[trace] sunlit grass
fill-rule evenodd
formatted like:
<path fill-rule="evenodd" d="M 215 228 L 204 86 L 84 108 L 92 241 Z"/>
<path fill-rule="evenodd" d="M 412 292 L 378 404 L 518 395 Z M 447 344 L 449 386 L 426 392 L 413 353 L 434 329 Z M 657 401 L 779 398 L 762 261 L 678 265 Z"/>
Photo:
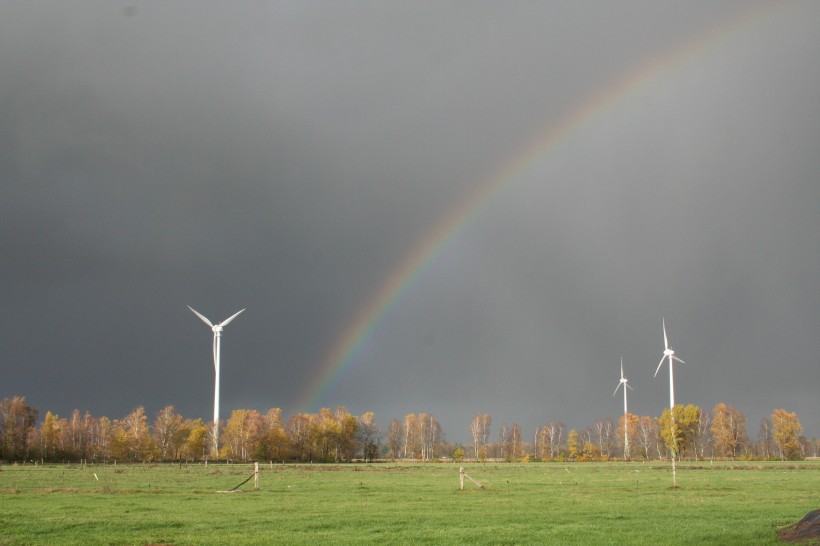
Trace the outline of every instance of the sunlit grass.
<path fill-rule="evenodd" d="M 458 466 L 450 464 L 302 465 L 262 465 L 261 488 L 254 492 L 251 482 L 235 495 L 216 492 L 233 488 L 253 472 L 252 465 L 227 465 L 37 466 L 31 465 L 3 466 L 0 473 L 0 545 L 76 544 L 86 546 L 98 544 L 590 544 L 777 544 L 776 529 L 796 521 L 817 506 L 820 487 L 820 463 L 704 463 L 683 464 L 679 468 L 677 489 L 672 489 L 669 465 L 634 463 L 587 463 L 465 464 L 468 473 L 484 485 L 483 490 L 466 481 L 464 491 L 459 491 Z"/>

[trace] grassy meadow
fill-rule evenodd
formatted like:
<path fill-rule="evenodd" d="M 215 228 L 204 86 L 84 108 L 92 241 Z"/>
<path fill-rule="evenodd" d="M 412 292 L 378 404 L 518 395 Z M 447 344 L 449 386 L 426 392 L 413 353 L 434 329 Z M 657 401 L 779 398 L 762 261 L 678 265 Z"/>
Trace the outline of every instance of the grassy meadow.
<path fill-rule="evenodd" d="M 29 465 L 4 465 L 0 470 L 0 545 L 105 545 L 357 544 L 777 544 L 777 529 L 800 520 L 808 511 L 820 507 L 820 461 L 775 463 L 682 463 L 678 469 L 678 489 L 672 489 L 668 463 L 582 463 L 464 464 L 467 473 L 484 485 L 482 490 L 466 479 L 464 491 L 459 490 L 458 464 L 290 465 L 261 465 L 260 490 L 253 490 L 253 480 L 242 486 L 240 493 L 225 493 L 253 474 L 253 465 Z"/>

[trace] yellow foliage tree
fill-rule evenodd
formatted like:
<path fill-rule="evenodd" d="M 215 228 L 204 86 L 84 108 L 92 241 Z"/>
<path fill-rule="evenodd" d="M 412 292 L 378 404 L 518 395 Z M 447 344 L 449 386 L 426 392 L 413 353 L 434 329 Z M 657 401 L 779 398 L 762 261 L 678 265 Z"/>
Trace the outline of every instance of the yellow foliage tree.
<path fill-rule="evenodd" d="M 262 417 L 258 411 L 245 409 L 232 410 L 231 416 L 227 422 L 222 436 L 223 446 L 221 450 L 221 455 L 227 458 L 247 461 L 256 449 L 258 440 L 263 430 L 264 423 Z"/>
<path fill-rule="evenodd" d="M 60 445 L 60 431 L 59 418 L 51 412 L 47 411 L 40 429 L 41 455 L 45 461 L 54 461 L 58 460 Z"/>
<path fill-rule="evenodd" d="M 801 458 L 801 451 L 799 437 L 803 430 L 796 413 L 787 411 L 783 409 L 777 409 L 772 414 L 771 418 L 773 426 L 773 434 L 775 442 L 780 452 L 781 459 L 795 460 Z"/>
<path fill-rule="evenodd" d="M 662 414 L 658 421 L 659 433 L 667 448 L 678 458 L 691 446 L 694 438 L 697 433 L 701 409 L 697 406 L 690 404 L 685 406 L 679 405 L 674 405 L 674 435 L 671 420 L 672 414 L 668 408 L 664 409 Z"/>
<path fill-rule="evenodd" d="M 195 460 L 199 460 L 204 459 L 208 442 L 209 428 L 205 425 L 201 419 L 192 420 L 186 421 L 183 427 L 188 431 L 183 447 L 182 451 L 185 457 Z"/>
<path fill-rule="evenodd" d="M 717 453 L 725 457 L 736 458 L 738 449 L 742 444 L 746 437 L 745 427 L 746 428 L 745 416 L 732 405 L 728 406 L 722 402 L 717 404 L 713 410 L 711 430 L 712 439 L 714 447 Z"/>

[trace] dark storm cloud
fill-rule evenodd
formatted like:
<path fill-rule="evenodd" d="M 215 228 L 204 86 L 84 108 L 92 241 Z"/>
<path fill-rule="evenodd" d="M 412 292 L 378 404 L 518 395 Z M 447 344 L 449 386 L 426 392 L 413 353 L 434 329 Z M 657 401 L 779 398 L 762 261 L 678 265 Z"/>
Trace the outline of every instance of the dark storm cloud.
<path fill-rule="evenodd" d="M 3 395 L 24 394 L 34 406 L 66 414 L 76 407 L 117 418 L 143 403 L 151 413 L 169 402 L 188 416 L 209 416 L 211 399 L 210 334 L 185 307 L 187 303 L 217 321 L 246 306 L 224 337 L 223 408 L 296 408 L 333 343 L 368 299 L 435 224 L 532 139 L 589 97 L 640 65 L 756 8 L 744 2 L 715 5 L 560 3 L 244 3 L 20 3 L 0 6 L 0 271 L 4 293 L 1 317 Z M 650 379 L 662 351 L 661 316 L 668 320 L 671 340 L 688 364 L 679 368 L 677 399 L 710 407 L 722 400 L 746 411 L 752 435 L 759 420 L 778 406 L 797 411 L 809 433 L 817 434 L 817 363 L 812 344 L 818 330 L 820 199 L 817 153 L 820 76 L 814 62 L 816 7 L 785 3 L 644 84 L 523 173 L 452 241 L 387 314 L 325 403 L 375 411 L 382 424 L 411 411 L 433 411 L 454 440 L 465 438 L 468 419 L 478 410 L 531 428 L 554 418 L 579 427 L 620 411 L 611 398 L 622 353 L 637 412 L 658 415 L 667 399 L 666 376 Z"/>

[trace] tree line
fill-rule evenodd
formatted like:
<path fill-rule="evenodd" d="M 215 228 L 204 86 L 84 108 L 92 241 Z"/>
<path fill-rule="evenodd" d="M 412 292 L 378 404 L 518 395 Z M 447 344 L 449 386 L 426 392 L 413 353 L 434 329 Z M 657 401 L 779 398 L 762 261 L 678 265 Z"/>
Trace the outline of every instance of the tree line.
<path fill-rule="evenodd" d="M 796 414 L 779 408 L 760 422 L 755 439 L 747 436 L 746 418 L 735 406 L 718 403 L 710 413 L 692 404 L 674 406 L 674 430 L 668 408 L 658 417 L 628 414 L 617 419 L 602 419 L 583 429 L 568 429 L 558 420 L 538 427 L 530 437 L 517 423 L 500 425 L 493 439 L 491 415 L 478 413 L 469 423 L 470 445 L 449 444 L 437 418 L 424 412 L 393 419 L 384 430 L 377 423 L 373 411 L 353 416 L 343 406 L 314 413 L 298 413 L 285 420 L 281 408 L 272 408 L 263 414 L 253 409 L 234 409 L 227 420 L 219 424 L 219 452 L 213 451 L 213 424 L 183 417 L 170 404 L 156 413 L 151 421 L 142 406 L 120 419 L 109 419 L 74 410 L 69 418 L 47 411 L 38 427 L 39 410 L 27 405 L 23 396 L 0 400 L 0 461 L 31 461 L 54 462 L 84 461 L 111 462 L 204 460 L 329 462 L 372 461 L 378 459 L 429 461 L 445 458 L 514 461 L 591 461 L 622 459 L 665 459 L 674 445 L 676 458 L 713 458 L 798 459 L 818 456 L 820 441 L 806 438 Z"/>

